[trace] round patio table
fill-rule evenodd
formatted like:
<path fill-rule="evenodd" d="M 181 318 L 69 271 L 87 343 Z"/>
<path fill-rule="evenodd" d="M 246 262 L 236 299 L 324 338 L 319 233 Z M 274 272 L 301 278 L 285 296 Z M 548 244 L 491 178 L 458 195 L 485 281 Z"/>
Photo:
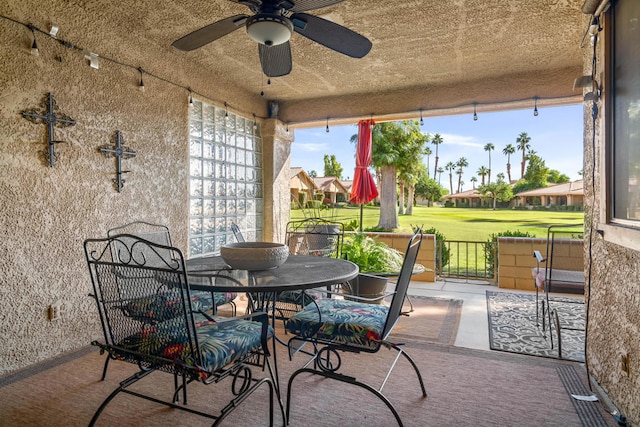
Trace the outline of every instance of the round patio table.
<path fill-rule="evenodd" d="M 263 292 L 270 293 L 294 290 L 303 290 L 343 283 L 356 277 L 359 270 L 355 264 L 345 260 L 327 257 L 289 255 L 286 261 L 280 266 L 274 269 L 253 271 L 243 270 L 235 270 L 228 266 L 220 256 L 209 256 L 187 259 L 186 266 L 188 275 L 192 277 L 218 277 L 222 275 L 228 275 L 243 284 L 241 285 L 234 281 L 196 281 L 190 284 L 193 289 L 203 290 L 215 292 Z"/>

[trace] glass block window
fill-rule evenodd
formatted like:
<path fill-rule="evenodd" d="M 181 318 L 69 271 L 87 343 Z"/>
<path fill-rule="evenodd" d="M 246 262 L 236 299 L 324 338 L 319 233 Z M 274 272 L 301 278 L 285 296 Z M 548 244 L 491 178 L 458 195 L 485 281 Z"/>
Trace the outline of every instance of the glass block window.
<path fill-rule="evenodd" d="M 190 112 L 189 124 L 190 166 L 189 257 L 208 254 L 219 254 L 222 245 L 236 241 L 231 229 L 232 224 L 237 224 L 247 241 L 262 240 L 263 206 L 262 173 L 262 143 L 259 133 L 259 128 L 252 119 L 248 119 L 200 101 L 194 100 Z"/>

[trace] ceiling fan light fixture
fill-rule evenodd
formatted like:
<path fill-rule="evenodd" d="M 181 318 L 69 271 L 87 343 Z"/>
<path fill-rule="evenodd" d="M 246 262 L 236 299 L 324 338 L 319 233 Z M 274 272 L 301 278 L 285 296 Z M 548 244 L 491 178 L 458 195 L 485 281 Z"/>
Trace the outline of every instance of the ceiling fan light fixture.
<path fill-rule="evenodd" d="M 276 46 L 287 42 L 291 36 L 293 28 L 289 20 L 283 17 L 273 14 L 258 14 L 247 19 L 246 25 L 247 33 L 254 41 L 267 46 Z"/>

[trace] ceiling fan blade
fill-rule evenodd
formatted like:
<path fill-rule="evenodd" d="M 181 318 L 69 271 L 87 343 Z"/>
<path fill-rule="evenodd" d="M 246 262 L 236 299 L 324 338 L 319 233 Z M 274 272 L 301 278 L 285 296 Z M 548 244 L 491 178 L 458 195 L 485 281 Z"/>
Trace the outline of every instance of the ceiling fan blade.
<path fill-rule="evenodd" d="M 290 73 L 292 69 L 292 61 L 290 44 L 288 41 L 279 45 L 269 47 L 258 43 L 260 61 L 264 74 L 269 77 L 278 77 L 286 75 Z"/>
<path fill-rule="evenodd" d="M 194 31 L 173 42 L 171 46 L 183 51 L 190 51 L 199 48 L 228 34 L 244 26 L 249 15 L 240 14 L 216 22 Z"/>
<path fill-rule="evenodd" d="M 295 13 L 290 18 L 296 32 L 326 47 L 354 58 L 362 58 L 371 50 L 372 44 L 367 38 L 345 27 L 322 18 L 316 16 L 303 13 Z"/>
<path fill-rule="evenodd" d="M 322 8 L 326 7 L 343 2 L 345 0 L 294 0 L 291 2 L 295 5 L 289 9 L 293 12 L 302 12 Z"/>

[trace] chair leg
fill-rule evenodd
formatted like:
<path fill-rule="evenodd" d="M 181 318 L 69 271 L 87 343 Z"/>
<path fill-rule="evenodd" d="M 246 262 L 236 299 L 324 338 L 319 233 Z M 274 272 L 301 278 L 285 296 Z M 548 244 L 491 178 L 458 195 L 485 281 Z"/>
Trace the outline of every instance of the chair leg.
<path fill-rule="evenodd" d="M 107 354 L 103 369 L 102 377 L 101 380 L 104 381 L 106 380 L 106 375 L 110 358 L 109 354 Z"/>
<path fill-rule="evenodd" d="M 291 415 L 290 411 L 291 403 L 291 399 L 292 383 L 296 376 L 302 373 L 308 373 L 321 376 L 330 379 L 334 379 L 349 384 L 355 385 L 369 391 L 378 397 L 390 410 L 394 416 L 399 426 L 402 427 L 403 425 L 402 421 L 397 411 L 393 405 L 381 392 L 367 384 L 358 381 L 354 378 L 332 372 L 321 371 L 309 368 L 301 368 L 294 372 L 291 376 L 288 383 L 287 398 L 287 407 L 286 412 L 287 420 L 289 420 Z"/>
<path fill-rule="evenodd" d="M 562 359 L 562 351 L 561 332 L 559 316 L 557 310 L 554 310 L 554 314 L 558 344 L 558 358 Z"/>

